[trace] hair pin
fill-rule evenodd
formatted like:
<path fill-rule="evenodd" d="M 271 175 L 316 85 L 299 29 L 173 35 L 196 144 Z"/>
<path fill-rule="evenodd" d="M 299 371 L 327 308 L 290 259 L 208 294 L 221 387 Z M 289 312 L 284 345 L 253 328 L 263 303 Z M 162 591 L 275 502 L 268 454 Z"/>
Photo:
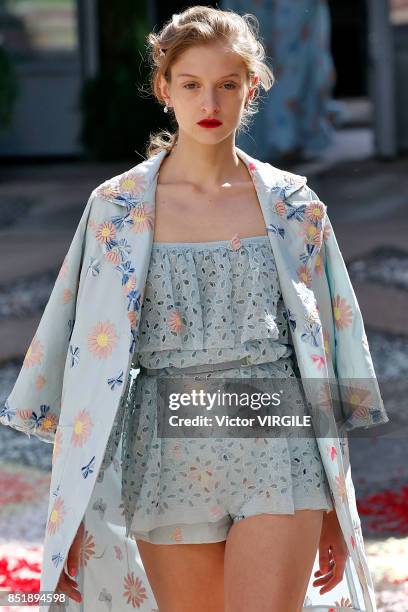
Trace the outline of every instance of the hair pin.
<path fill-rule="evenodd" d="M 165 50 L 162 48 L 160 48 L 160 56 L 164 56 L 165 54 Z"/>

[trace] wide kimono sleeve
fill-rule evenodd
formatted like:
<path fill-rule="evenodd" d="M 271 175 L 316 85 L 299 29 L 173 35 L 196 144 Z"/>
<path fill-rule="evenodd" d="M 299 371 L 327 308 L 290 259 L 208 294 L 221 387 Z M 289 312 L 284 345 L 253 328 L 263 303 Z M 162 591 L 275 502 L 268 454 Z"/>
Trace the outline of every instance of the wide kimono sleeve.
<path fill-rule="evenodd" d="M 330 344 L 334 352 L 332 361 L 336 378 L 343 416 L 343 424 L 346 430 L 361 428 L 365 429 L 384 424 L 390 420 L 386 412 L 376 376 L 366 334 L 362 314 L 326 207 L 322 225 L 322 243 L 319 253 L 321 272 L 328 290 L 331 307 L 331 332 L 332 336 Z M 313 200 L 319 201 L 318 196 L 310 189 Z"/>
<path fill-rule="evenodd" d="M 33 435 L 45 442 L 53 443 L 59 420 L 64 373 L 68 359 L 75 360 L 76 356 L 69 342 L 73 331 L 82 278 L 87 272 L 87 267 L 83 266 L 89 237 L 88 223 L 92 206 L 95 196 L 93 191 L 87 202 L 67 253 L 64 259 L 37 329 L 25 355 L 23 363 L 13 388 L 0 411 L 0 420 L 2 424 L 23 432 L 29 436 Z"/>

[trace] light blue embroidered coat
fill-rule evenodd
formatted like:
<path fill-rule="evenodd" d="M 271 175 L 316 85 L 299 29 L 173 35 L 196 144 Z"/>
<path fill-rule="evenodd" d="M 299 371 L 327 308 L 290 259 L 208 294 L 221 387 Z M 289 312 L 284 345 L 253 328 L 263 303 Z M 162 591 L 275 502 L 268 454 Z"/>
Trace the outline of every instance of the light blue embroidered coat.
<path fill-rule="evenodd" d="M 81 520 L 85 522 L 86 536 L 78 579 L 84 602 L 81 606 L 69 600 L 68 610 L 148 610 L 156 609 L 152 591 L 138 559 L 136 542 L 125 536 L 123 512 L 120 502 L 120 466 L 116 457 L 102 477 L 98 478 L 107 442 L 130 377 L 132 355 L 138 344 L 138 327 L 153 238 L 157 175 L 166 152 L 161 152 L 95 188 L 89 199 L 16 382 L 1 413 L 0 422 L 54 444 L 49 504 L 45 537 L 41 589 L 49 592 L 55 589 L 73 539 Z M 376 611 L 372 581 L 367 564 L 349 461 L 347 429 L 374 427 L 388 421 L 375 376 L 360 310 L 325 207 L 306 183 L 306 178 L 286 172 L 253 158 L 236 147 L 254 183 L 275 258 L 295 351 L 305 388 L 313 405 L 317 389 L 324 394 L 331 379 L 345 382 L 341 387 L 341 410 L 325 398 L 316 413 L 338 426 L 317 439 L 336 511 L 349 552 L 342 583 L 323 596 L 313 584 L 312 572 L 303 610 L 329 612 L 344 606 L 349 610 Z M 350 380 L 362 380 L 367 390 L 350 388 Z"/>

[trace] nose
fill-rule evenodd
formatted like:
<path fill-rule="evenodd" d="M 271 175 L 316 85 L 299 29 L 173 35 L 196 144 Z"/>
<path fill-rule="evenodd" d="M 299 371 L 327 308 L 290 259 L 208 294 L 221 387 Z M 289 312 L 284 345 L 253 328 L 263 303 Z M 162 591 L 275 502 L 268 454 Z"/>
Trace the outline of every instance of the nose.
<path fill-rule="evenodd" d="M 208 114 L 219 111 L 219 107 L 216 95 L 214 92 L 209 92 L 203 95 L 202 107 L 203 111 L 207 113 Z"/>

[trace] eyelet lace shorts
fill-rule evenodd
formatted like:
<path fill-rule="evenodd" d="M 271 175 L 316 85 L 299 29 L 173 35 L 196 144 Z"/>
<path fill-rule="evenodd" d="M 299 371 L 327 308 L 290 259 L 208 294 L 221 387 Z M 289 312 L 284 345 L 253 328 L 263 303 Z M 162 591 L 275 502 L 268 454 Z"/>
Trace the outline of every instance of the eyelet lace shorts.
<path fill-rule="evenodd" d="M 158 544 L 215 542 L 225 540 L 232 525 L 242 519 L 262 513 L 273 514 L 292 514 L 299 509 L 322 509 L 328 512 L 334 508 L 329 486 L 315 437 L 290 437 L 166 438 L 157 436 L 157 375 L 139 374 L 133 383 L 122 408 L 121 460 L 122 474 L 122 500 L 128 535 L 134 538 Z M 273 362 L 198 375 L 197 380 L 212 378 L 288 377 L 296 378 L 291 358 Z M 293 401 L 301 402 L 307 415 L 307 407 L 302 389 L 298 380 Z M 168 369 L 163 368 L 163 377 Z"/>

